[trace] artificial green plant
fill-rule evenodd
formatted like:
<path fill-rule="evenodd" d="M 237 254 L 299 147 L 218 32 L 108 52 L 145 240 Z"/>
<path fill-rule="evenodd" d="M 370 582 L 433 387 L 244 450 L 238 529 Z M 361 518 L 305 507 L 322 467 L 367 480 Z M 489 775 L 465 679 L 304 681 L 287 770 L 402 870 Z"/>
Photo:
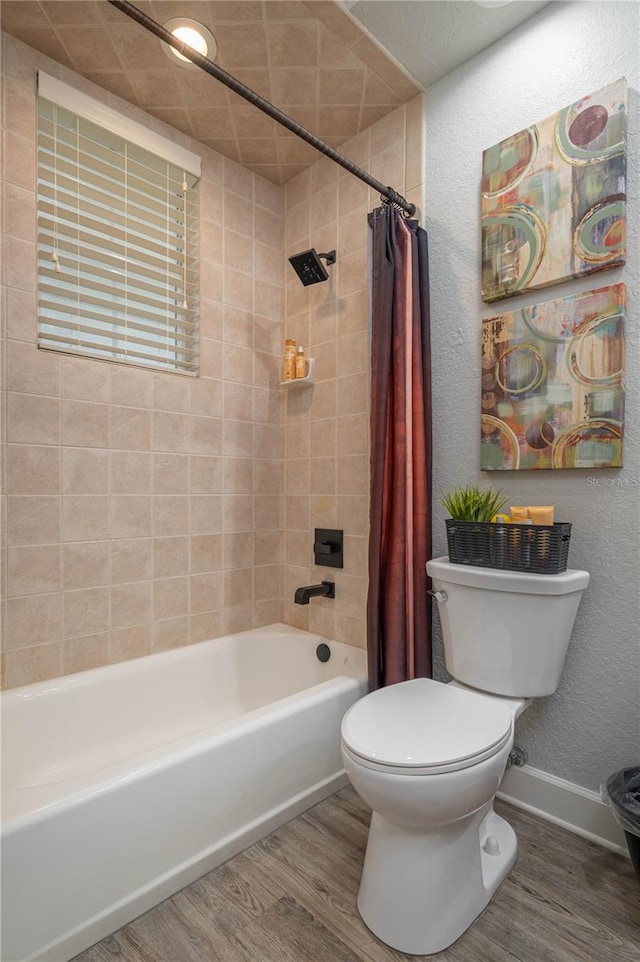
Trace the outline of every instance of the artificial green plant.
<path fill-rule="evenodd" d="M 452 519 L 462 521 L 489 522 L 506 504 L 508 499 L 502 497 L 502 491 L 491 488 L 481 489 L 476 485 L 468 485 L 463 488 L 456 486 L 451 490 L 441 493 L 441 503 L 450 514 Z"/>

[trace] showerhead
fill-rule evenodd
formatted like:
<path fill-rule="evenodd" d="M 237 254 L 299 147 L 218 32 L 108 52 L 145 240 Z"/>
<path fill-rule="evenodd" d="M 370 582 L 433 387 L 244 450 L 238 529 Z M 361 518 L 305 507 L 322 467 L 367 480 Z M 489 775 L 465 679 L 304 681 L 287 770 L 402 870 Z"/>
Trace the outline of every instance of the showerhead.
<path fill-rule="evenodd" d="M 315 249 L 311 249 L 289 257 L 289 261 L 291 264 L 303 285 L 307 286 L 328 280 L 329 275 L 320 259 L 326 260 L 327 265 L 334 264 L 336 260 L 336 251 L 334 250 L 327 253 L 317 253 Z"/>

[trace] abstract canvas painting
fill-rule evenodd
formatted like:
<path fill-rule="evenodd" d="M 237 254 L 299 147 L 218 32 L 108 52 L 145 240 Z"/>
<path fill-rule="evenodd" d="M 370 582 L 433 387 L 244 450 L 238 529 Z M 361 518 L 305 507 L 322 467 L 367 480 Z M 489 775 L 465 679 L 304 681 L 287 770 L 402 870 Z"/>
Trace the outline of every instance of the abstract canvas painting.
<path fill-rule="evenodd" d="M 481 468 L 485 470 L 509 470 L 622 467 L 624 408 L 624 369 L 626 285 L 616 284 L 490 317 L 483 321 L 482 353 Z"/>
<path fill-rule="evenodd" d="M 490 302 L 625 263 L 627 82 L 623 78 L 489 148 L 483 154 L 482 207 L 482 300 Z"/>

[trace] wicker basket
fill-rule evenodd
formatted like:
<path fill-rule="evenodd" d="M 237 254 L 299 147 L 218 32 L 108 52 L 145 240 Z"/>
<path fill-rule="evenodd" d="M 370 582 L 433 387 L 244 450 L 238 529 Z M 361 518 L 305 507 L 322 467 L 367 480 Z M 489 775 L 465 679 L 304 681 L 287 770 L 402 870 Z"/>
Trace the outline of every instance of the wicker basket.
<path fill-rule="evenodd" d="M 447 519 L 446 524 L 449 558 L 452 563 L 544 574 L 559 574 L 567 569 L 572 524 L 559 522 L 552 525 L 537 525 L 484 523 Z"/>

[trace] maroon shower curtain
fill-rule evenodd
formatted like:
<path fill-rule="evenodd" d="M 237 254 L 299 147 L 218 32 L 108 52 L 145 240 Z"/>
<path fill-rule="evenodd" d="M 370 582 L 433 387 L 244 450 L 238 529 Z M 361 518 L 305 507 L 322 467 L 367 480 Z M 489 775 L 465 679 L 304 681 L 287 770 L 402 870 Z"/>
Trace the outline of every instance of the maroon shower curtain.
<path fill-rule="evenodd" d="M 371 484 L 367 640 L 370 689 L 374 689 L 415 677 L 431 676 L 431 619 L 425 564 L 431 555 L 431 392 L 427 232 L 386 205 L 369 214 L 372 239 Z"/>

